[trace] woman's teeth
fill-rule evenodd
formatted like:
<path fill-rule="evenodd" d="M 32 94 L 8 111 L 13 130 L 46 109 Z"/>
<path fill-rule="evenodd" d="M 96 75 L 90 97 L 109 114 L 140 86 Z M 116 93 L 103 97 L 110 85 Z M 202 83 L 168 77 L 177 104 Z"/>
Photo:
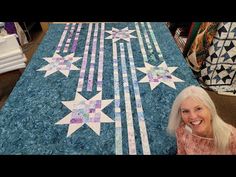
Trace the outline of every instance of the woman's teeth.
<path fill-rule="evenodd" d="M 203 121 L 201 120 L 196 120 L 198 121 L 195 121 L 189 122 L 193 125 L 198 125 Z"/>

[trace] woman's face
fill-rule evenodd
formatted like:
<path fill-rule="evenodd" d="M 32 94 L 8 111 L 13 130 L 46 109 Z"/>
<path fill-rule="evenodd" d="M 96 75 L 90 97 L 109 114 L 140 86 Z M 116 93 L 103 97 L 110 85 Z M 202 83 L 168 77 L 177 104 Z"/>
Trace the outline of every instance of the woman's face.
<path fill-rule="evenodd" d="M 211 119 L 211 115 L 209 110 L 204 104 L 197 101 L 191 98 L 186 98 L 182 103 L 180 107 L 180 113 L 183 120 L 185 124 L 186 124 L 192 129 L 192 133 L 197 135 L 199 136 L 211 138 L 213 137 Z"/>

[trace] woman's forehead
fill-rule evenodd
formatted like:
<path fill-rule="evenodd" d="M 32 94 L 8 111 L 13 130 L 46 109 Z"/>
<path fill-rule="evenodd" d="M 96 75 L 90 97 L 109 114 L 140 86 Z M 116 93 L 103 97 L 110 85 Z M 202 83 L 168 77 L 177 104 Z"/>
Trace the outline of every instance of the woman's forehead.
<path fill-rule="evenodd" d="M 204 104 L 201 100 L 194 97 L 189 97 L 185 99 L 184 99 L 180 105 L 181 109 L 183 107 L 188 107 L 186 108 L 191 107 L 200 106 L 204 106 Z"/>

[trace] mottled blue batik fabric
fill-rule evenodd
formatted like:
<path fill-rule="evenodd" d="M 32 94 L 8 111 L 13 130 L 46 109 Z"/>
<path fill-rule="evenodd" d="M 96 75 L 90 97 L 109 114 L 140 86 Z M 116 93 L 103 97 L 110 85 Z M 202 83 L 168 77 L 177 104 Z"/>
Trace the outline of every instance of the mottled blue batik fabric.
<path fill-rule="evenodd" d="M 187 86 L 198 84 L 164 23 L 121 22 L 123 23 L 85 23 L 51 24 L 48 31 L 7 101 L 5 105 L 0 112 L 0 154 L 79 154 L 86 155 L 91 154 L 98 155 L 102 154 L 115 155 L 143 154 L 148 155 L 176 154 L 176 141 L 174 137 L 170 137 L 166 132 L 168 118 L 173 101 L 178 93 Z"/>

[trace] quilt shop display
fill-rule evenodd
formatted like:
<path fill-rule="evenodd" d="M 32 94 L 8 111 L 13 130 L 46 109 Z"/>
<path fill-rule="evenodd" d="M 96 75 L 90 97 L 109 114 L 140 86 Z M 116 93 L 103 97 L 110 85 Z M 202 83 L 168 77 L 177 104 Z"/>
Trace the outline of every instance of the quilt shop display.
<path fill-rule="evenodd" d="M 209 49 L 209 54 L 200 72 L 200 79 L 205 87 L 209 88 L 220 94 L 224 94 L 234 96 L 236 96 L 236 76 L 235 78 L 236 72 L 236 22 L 221 22 L 218 27 L 212 43 Z"/>
<path fill-rule="evenodd" d="M 159 22 L 131 22 L 109 23 L 80 23 L 50 24 L 48 31 L 7 101 L 0 112 L 0 154 L 40 154 L 91 155 L 149 155 L 176 154 L 176 142 L 174 137 L 170 137 L 166 131 L 170 110 L 175 97 L 181 90 L 190 85 L 199 85 L 174 41 L 165 23 Z"/>

